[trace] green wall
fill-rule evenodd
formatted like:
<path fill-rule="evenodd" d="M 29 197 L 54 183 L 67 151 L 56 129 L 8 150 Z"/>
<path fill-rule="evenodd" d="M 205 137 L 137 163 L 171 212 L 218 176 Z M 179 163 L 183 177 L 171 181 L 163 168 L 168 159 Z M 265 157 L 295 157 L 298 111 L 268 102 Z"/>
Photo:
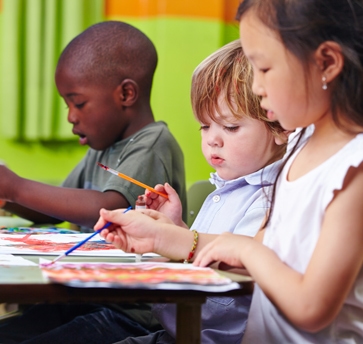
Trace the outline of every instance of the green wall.
<path fill-rule="evenodd" d="M 156 119 L 166 121 L 184 151 L 187 182 L 188 186 L 195 181 L 208 178 L 212 170 L 205 161 L 200 148 L 200 139 L 199 126 L 192 114 L 190 103 L 190 83 L 192 72 L 201 60 L 227 42 L 238 37 L 237 25 L 227 25 L 223 23 L 211 20 L 180 18 L 160 18 L 144 20 L 128 18 L 107 18 L 123 20 L 139 28 L 149 36 L 156 46 L 159 57 L 159 62 L 155 77 L 152 98 L 152 105 Z M 85 153 L 86 147 L 79 146 L 77 140 L 63 143 L 33 143 L 29 144 L 10 141 L 0 137 L 0 160 L 4 160 L 10 168 L 20 175 L 28 178 L 55 184 L 60 183 Z M 0 58 L 7 52 L 0 42 Z M 2 16 L 0 12 L 0 30 L 2 30 Z"/>

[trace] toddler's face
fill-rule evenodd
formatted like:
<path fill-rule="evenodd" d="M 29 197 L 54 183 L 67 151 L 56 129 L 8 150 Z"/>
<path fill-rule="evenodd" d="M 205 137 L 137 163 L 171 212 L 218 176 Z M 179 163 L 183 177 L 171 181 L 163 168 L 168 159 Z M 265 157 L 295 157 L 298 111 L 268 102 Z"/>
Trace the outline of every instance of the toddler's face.
<path fill-rule="evenodd" d="M 99 83 L 82 82 L 82 76 L 69 69 L 64 66 L 58 66 L 55 79 L 58 90 L 68 106 L 68 120 L 73 126 L 72 132 L 80 137 L 79 142 L 82 145 L 88 145 L 92 148 L 98 150 L 103 150 L 107 148 L 117 141 L 121 139 L 128 120 L 120 115 L 122 112 L 122 108 L 119 104 L 117 90 Z"/>
<path fill-rule="evenodd" d="M 273 135 L 267 129 L 264 123 L 246 116 L 241 119 L 236 120 L 226 104 L 220 101 L 219 103 L 221 115 L 217 113 L 218 123 L 211 120 L 209 123 L 201 123 L 202 149 L 204 155 L 207 161 L 216 171 L 220 177 L 226 180 L 231 180 L 249 174 L 258 170 L 265 166 L 271 159 L 274 155 L 276 146 Z"/>

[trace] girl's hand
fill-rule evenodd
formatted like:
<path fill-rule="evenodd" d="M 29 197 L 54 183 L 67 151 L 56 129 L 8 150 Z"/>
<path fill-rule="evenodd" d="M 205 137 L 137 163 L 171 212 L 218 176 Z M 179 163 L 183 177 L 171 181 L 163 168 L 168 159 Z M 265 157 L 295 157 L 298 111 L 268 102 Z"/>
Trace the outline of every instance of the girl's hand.
<path fill-rule="evenodd" d="M 185 225 L 182 220 L 182 207 L 181 202 L 178 195 L 174 189 L 166 182 L 164 186 L 160 184 L 156 185 L 155 188 L 156 190 L 167 194 L 168 195 L 168 199 L 159 195 L 148 190 L 145 190 L 145 201 L 148 209 L 156 210 L 162 213 L 172 220 L 174 224 L 185 227 Z"/>
<path fill-rule="evenodd" d="M 124 214 L 124 209 L 121 209 L 110 211 L 101 208 L 100 213 L 100 217 L 94 228 L 96 230 L 100 229 L 108 222 L 112 223 L 109 227 L 101 231 L 100 235 L 107 241 L 113 244 L 118 248 L 126 252 L 138 253 L 155 252 L 155 243 L 161 233 L 160 224 L 163 223 L 172 223 L 172 221 L 162 214 L 156 211 L 150 210 L 130 211 Z"/>
<path fill-rule="evenodd" d="M 241 235 L 232 234 L 227 232 L 220 235 L 215 239 L 206 245 L 198 254 L 193 264 L 196 266 L 207 266 L 215 262 L 223 262 L 230 266 L 237 267 L 244 267 L 241 257 L 242 248 L 246 244 L 248 240 L 253 240 L 253 238 Z"/>

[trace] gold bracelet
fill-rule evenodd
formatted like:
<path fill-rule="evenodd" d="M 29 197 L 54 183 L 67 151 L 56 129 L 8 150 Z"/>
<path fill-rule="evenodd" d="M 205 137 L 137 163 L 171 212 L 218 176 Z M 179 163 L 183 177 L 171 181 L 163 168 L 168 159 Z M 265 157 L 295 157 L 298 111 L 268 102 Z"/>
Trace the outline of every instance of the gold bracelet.
<path fill-rule="evenodd" d="M 189 253 L 188 257 L 182 262 L 186 264 L 190 262 L 190 261 L 193 257 L 198 243 L 199 235 L 197 231 L 196 230 L 192 230 L 192 231 L 194 234 L 193 244 L 190 252 Z"/>

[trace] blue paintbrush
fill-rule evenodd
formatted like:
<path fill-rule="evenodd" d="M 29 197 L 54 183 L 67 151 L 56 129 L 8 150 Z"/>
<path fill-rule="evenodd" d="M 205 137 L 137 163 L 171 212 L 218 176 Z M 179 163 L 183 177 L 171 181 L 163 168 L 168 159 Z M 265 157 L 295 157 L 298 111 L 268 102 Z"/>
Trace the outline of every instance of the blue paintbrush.
<path fill-rule="evenodd" d="M 100 229 L 96 231 L 85 239 L 69 249 L 64 253 L 60 255 L 52 261 L 49 263 L 45 264 L 43 264 L 48 266 L 53 264 L 71 253 L 72 252 L 81 246 L 88 241 L 93 237 L 98 234 L 103 230 L 109 227 L 112 223 L 110 222 L 108 222 Z M 133 208 L 130 206 L 123 212 L 125 213 Z"/>

